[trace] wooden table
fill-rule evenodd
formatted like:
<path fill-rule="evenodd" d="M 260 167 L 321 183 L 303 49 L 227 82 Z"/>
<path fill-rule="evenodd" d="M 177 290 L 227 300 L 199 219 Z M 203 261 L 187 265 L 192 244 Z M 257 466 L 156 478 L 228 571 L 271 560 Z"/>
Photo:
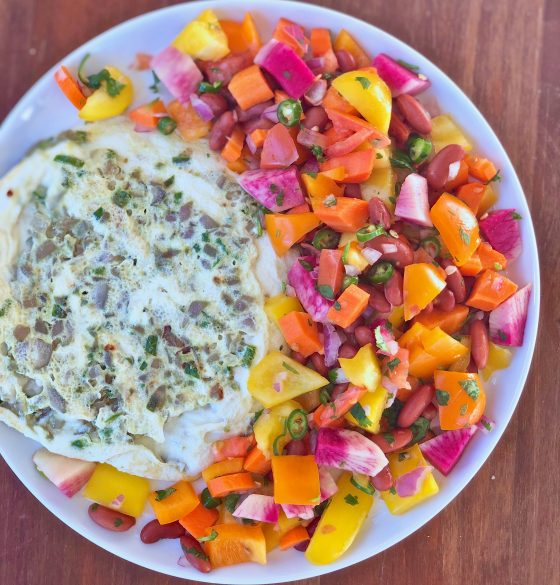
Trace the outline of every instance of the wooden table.
<path fill-rule="evenodd" d="M 539 342 L 528 383 L 515 415 L 493 455 L 461 495 L 425 527 L 392 549 L 345 571 L 299 584 L 348 585 L 359 583 L 418 585 L 463 584 L 530 585 L 559 583 L 560 575 L 559 483 L 560 443 L 560 380 L 558 373 L 560 346 L 560 304 L 554 276 L 559 276 L 560 252 L 560 2 L 556 0 L 471 0 L 465 3 L 452 0 L 329 0 L 315 3 L 333 7 L 373 23 L 415 47 L 448 73 L 475 102 L 502 140 L 516 168 L 530 204 L 539 242 L 543 280 L 542 316 Z M 0 464 L 0 498 L 3 520 L 0 524 L 0 582 L 4 585 L 118 585 L 179 584 L 185 581 L 161 576 L 128 563 L 96 547 L 65 526 L 28 493 L 2 460 Z M 1 71 L 0 120 L 32 83 L 60 58 L 96 34 L 131 17 L 173 3 L 162 0 L 117 0 L 92 2 L 85 0 L 1 0 L 0 39 Z"/>

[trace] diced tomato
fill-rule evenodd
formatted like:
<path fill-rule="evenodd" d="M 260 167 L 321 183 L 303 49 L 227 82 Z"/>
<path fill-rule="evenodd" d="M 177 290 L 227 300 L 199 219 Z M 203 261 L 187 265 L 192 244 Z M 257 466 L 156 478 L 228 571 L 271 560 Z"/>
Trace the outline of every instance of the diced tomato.
<path fill-rule="evenodd" d="M 270 129 L 264 141 L 261 157 L 261 168 L 266 169 L 273 169 L 286 168 L 295 162 L 299 156 L 295 143 L 288 129 L 283 125 L 279 123 Z"/>

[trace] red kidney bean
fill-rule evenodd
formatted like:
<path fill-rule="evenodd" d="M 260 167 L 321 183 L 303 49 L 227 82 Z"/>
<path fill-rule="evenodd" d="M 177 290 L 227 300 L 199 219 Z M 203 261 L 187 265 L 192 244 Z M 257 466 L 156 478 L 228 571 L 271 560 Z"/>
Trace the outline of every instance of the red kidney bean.
<path fill-rule="evenodd" d="M 410 245 L 399 238 L 395 238 L 390 236 L 381 235 L 365 243 L 365 246 L 378 250 L 382 253 L 381 259 L 389 261 L 395 264 L 397 267 L 402 268 L 412 263 L 414 256 L 414 252 Z M 390 245 L 394 251 L 388 252 L 383 252 L 383 248 Z"/>
<path fill-rule="evenodd" d="M 305 365 L 307 361 L 307 358 L 302 355 L 302 354 L 298 352 L 292 351 L 290 357 L 296 361 L 303 365 Z"/>
<path fill-rule="evenodd" d="M 203 93 L 199 98 L 206 103 L 211 109 L 215 117 L 218 117 L 228 109 L 228 104 L 226 99 L 222 95 L 210 93 Z"/>
<path fill-rule="evenodd" d="M 472 321 L 470 326 L 471 346 L 471 355 L 478 369 L 481 370 L 485 368 L 488 360 L 489 350 L 489 338 L 487 326 L 482 320 L 477 319 Z"/>
<path fill-rule="evenodd" d="M 399 110 L 406 120 L 414 130 L 421 134 L 429 134 L 432 129 L 431 117 L 417 99 L 410 95 L 406 94 L 401 94 L 395 100 Z"/>
<path fill-rule="evenodd" d="M 465 151 L 460 145 L 454 144 L 450 144 L 437 153 L 428 166 L 426 172 L 426 178 L 430 187 L 437 190 L 443 189 L 448 179 L 450 165 L 463 159 L 465 155 Z"/>
<path fill-rule="evenodd" d="M 479 371 L 472 355 L 469 363 L 466 369 L 467 373 L 473 373 L 478 374 Z"/>
<path fill-rule="evenodd" d="M 407 428 L 417 420 L 427 406 L 433 400 L 435 393 L 434 386 L 427 384 L 425 384 L 420 386 L 411 394 L 401 410 L 397 419 L 397 423 L 400 427 Z"/>
<path fill-rule="evenodd" d="M 390 229 L 391 225 L 391 215 L 389 211 L 383 201 L 380 198 L 374 197 L 368 202 L 369 212 L 369 219 L 372 224 L 380 225 L 386 229 Z"/>
<path fill-rule="evenodd" d="M 387 313 L 391 311 L 391 307 L 390 303 L 386 299 L 384 294 L 373 286 L 372 285 L 360 283 L 358 286 L 364 291 L 368 293 L 369 295 L 368 305 L 378 312 L 383 313 Z"/>
<path fill-rule="evenodd" d="M 94 503 L 89 506 L 88 513 L 91 519 L 100 526 L 108 530 L 115 532 L 123 532 L 129 530 L 136 522 L 135 518 L 118 511 Z"/>
<path fill-rule="evenodd" d="M 266 130 L 271 128 L 275 125 L 273 122 L 265 118 L 261 117 L 256 117 L 240 124 L 241 128 L 247 135 L 251 133 L 257 129 L 264 129 Z"/>
<path fill-rule="evenodd" d="M 356 64 L 354 56 L 348 51 L 344 50 L 334 51 L 337 58 L 339 67 L 342 72 L 352 71 L 356 69 Z"/>
<path fill-rule="evenodd" d="M 288 455 L 308 455 L 307 443 L 303 440 L 291 440 L 286 446 L 286 451 Z"/>
<path fill-rule="evenodd" d="M 256 117 L 260 117 L 263 112 L 270 106 L 274 105 L 274 100 L 271 100 L 255 105 L 245 110 L 241 109 L 238 105 L 235 109 L 239 122 L 246 122 Z M 205 95 L 210 95 L 208 94 L 202 94 Z"/>
<path fill-rule="evenodd" d="M 375 476 L 371 478 L 371 482 L 375 489 L 379 491 L 386 491 L 390 489 L 394 484 L 394 480 L 388 465 Z"/>
<path fill-rule="evenodd" d="M 236 123 L 236 115 L 231 111 L 226 111 L 218 118 L 210 130 L 209 139 L 209 145 L 212 150 L 222 150 L 227 142 L 227 138 L 233 130 Z"/>
<path fill-rule="evenodd" d="M 370 439 L 378 445 L 384 453 L 388 453 L 399 450 L 407 445 L 412 440 L 413 434 L 411 430 L 407 428 L 396 428 L 391 431 L 387 431 L 382 434 L 369 435 Z"/>
<path fill-rule="evenodd" d="M 301 122 L 305 128 L 310 129 L 317 127 L 321 130 L 323 130 L 329 121 L 328 117 L 324 108 L 320 106 L 314 106 L 306 110 L 305 115 L 305 119 Z"/>
<path fill-rule="evenodd" d="M 432 403 L 431 403 L 426 406 L 426 407 L 422 413 L 422 416 L 427 419 L 431 421 L 432 420 L 437 416 L 438 412 L 438 410 L 436 406 Z"/>
<path fill-rule="evenodd" d="M 433 302 L 431 302 L 424 308 L 423 312 L 428 313 L 432 312 L 433 310 Z"/>
<path fill-rule="evenodd" d="M 215 61 L 197 61 L 197 65 L 206 75 L 210 83 L 221 81 L 225 87 L 230 82 L 232 77 L 238 72 L 251 66 L 253 62 L 253 58 L 250 52 L 247 51 L 242 53 L 232 53 L 222 59 Z"/>
<path fill-rule="evenodd" d="M 357 327 L 354 333 L 357 342 L 360 347 L 367 345 L 369 343 L 374 343 L 374 336 L 373 331 L 368 326 L 363 325 L 358 327 Z"/>
<path fill-rule="evenodd" d="M 389 130 L 389 135 L 394 138 L 398 146 L 403 147 L 406 143 L 410 135 L 411 131 L 407 124 L 403 120 L 396 112 L 393 108 L 391 116 Z"/>
<path fill-rule="evenodd" d="M 444 311 L 450 311 L 454 308 L 456 303 L 454 294 L 449 288 L 445 288 L 434 300 L 434 304 L 440 309 Z"/>
<path fill-rule="evenodd" d="M 403 277 L 398 270 L 394 270 L 392 275 L 389 279 L 384 285 L 384 292 L 386 300 L 393 306 L 399 306 L 403 304 Z"/>
<path fill-rule="evenodd" d="M 359 184 L 355 183 L 348 183 L 345 188 L 344 195 L 349 198 L 353 198 L 360 199 L 362 198 L 362 194 L 361 187 Z"/>
<path fill-rule="evenodd" d="M 212 569 L 209 559 L 199 542 L 196 539 L 189 535 L 183 535 L 180 539 L 180 544 L 186 559 L 194 568 L 203 573 L 209 573 Z"/>
<path fill-rule="evenodd" d="M 462 303 L 466 300 L 467 296 L 465 281 L 463 276 L 450 260 L 444 258 L 441 262 L 442 267 L 445 269 L 452 266 L 455 269 L 450 274 L 446 272 L 446 280 L 448 289 L 453 293 L 456 303 Z"/>
<path fill-rule="evenodd" d="M 349 334 L 353 334 L 356 328 L 364 323 L 364 319 L 360 316 L 352 323 L 347 327 L 343 329 L 345 333 Z"/>
<path fill-rule="evenodd" d="M 323 376 L 327 376 L 329 370 L 325 363 L 324 356 L 318 353 L 313 353 L 310 358 L 314 368 L 317 372 Z"/>
<path fill-rule="evenodd" d="M 347 390 L 349 383 L 340 383 L 335 385 L 331 393 L 331 400 L 334 400 Z"/>
<path fill-rule="evenodd" d="M 358 351 L 356 347 L 353 346 L 347 342 L 346 342 L 341 345 L 341 346 L 338 353 L 338 358 L 341 358 L 350 359 L 354 357 Z"/>
<path fill-rule="evenodd" d="M 316 517 L 307 525 L 306 529 L 311 539 L 311 538 L 315 532 L 321 517 Z M 305 552 L 309 546 L 310 540 L 308 540 L 298 544 L 293 547 L 300 552 Z"/>
<path fill-rule="evenodd" d="M 152 544 L 163 539 L 175 539 L 179 538 L 185 534 L 185 530 L 178 521 L 170 524 L 161 525 L 156 518 L 146 524 L 143 528 L 140 535 L 141 541 L 146 544 Z"/>

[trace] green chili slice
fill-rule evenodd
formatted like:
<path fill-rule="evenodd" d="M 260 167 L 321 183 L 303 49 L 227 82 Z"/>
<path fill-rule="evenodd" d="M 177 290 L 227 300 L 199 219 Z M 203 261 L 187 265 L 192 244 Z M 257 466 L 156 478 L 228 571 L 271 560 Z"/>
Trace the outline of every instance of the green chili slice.
<path fill-rule="evenodd" d="M 164 135 L 168 135 L 172 133 L 177 127 L 177 123 L 170 117 L 166 117 L 159 118 L 157 125 L 158 130 Z"/>
<path fill-rule="evenodd" d="M 356 285 L 358 284 L 359 280 L 357 276 L 353 276 L 345 275 L 343 278 L 342 286 L 342 290 L 344 290 L 353 284 Z"/>
<path fill-rule="evenodd" d="M 414 134 L 409 138 L 408 143 L 409 156 L 413 163 L 420 164 L 427 160 L 432 151 L 432 143 L 418 135 Z"/>
<path fill-rule="evenodd" d="M 223 85 L 223 81 L 215 81 L 214 83 L 210 83 L 203 80 L 199 85 L 199 93 L 218 93 Z"/>
<path fill-rule="evenodd" d="M 303 110 L 301 104 L 298 100 L 288 99 L 279 103 L 277 109 L 277 115 L 280 123 L 287 127 L 295 126 L 300 121 Z"/>
<path fill-rule="evenodd" d="M 308 425 L 307 414 L 304 410 L 300 409 L 295 409 L 289 414 L 287 421 L 287 429 L 292 439 L 297 440 L 302 439 L 305 435 L 308 429 Z"/>
<path fill-rule="evenodd" d="M 434 236 L 429 236 L 420 241 L 420 245 L 425 249 L 432 258 L 435 258 L 439 256 L 441 252 L 441 244 L 438 238 Z"/>
<path fill-rule="evenodd" d="M 394 267 L 390 262 L 384 261 L 375 265 L 370 269 L 366 275 L 367 280 L 373 284 L 382 284 L 388 281 L 394 273 Z"/>
<path fill-rule="evenodd" d="M 386 235 L 385 229 L 381 226 L 372 224 L 363 228 L 362 228 L 356 232 L 356 236 L 358 241 L 363 243 L 373 239 L 381 235 Z"/>
<path fill-rule="evenodd" d="M 312 244 L 315 248 L 319 250 L 326 249 L 336 249 L 338 245 L 340 238 L 340 234 L 329 228 L 325 228 L 318 231 L 315 235 L 313 239 Z"/>
<path fill-rule="evenodd" d="M 208 509 L 214 509 L 218 507 L 222 502 L 222 498 L 214 498 L 209 492 L 208 488 L 205 488 L 200 495 L 201 502 L 204 507 Z"/>
<path fill-rule="evenodd" d="M 283 433 L 279 435 L 274 439 L 272 448 L 273 450 L 273 455 L 277 456 L 281 455 L 281 451 L 279 443 L 282 438 L 286 436 L 287 430 L 287 418 L 284 424 L 284 426 Z"/>
<path fill-rule="evenodd" d="M 362 474 L 354 473 L 350 479 L 350 483 L 355 487 L 361 491 L 369 495 L 373 495 L 375 492 L 375 490 L 371 484 L 369 476 Z"/>

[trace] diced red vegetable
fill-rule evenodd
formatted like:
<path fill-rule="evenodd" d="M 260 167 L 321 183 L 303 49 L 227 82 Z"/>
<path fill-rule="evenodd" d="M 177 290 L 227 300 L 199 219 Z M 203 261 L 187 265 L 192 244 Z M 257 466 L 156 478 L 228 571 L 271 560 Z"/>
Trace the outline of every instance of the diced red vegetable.
<path fill-rule="evenodd" d="M 261 169 L 284 169 L 296 162 L 299 156 L 295 143 L 288 129 L 282 124 L 278 123 L 268 131 L 264 140 L 261 156 Z"/>
<path fill-rule="evenodd" d="M 379 75 L 390 88 L 393 97 L 403 94 L 415 95 L 427 89 L 432 84 L 425 76 L 417 74 L 399 63 L 384 53 L 380 53 L 373 59 L 373 66 L 376 68 Z"/>
<path fill-rule="evenodd" d="M 288 273 L 288 282 L 295 290 L 297 296 L 306 311 L 314 321 L 322 323 L 327 320 L 327 314 L 329 310 L 333 305 L 334 301 L 326 299 L 317 291 L 316 286 L 317 278 L 312 271 L 315 266 L 316 259 L 313 255 L 306 257 L 301 257 L 294 262 Z M 307 269 L 311 267 L 311 271 Z"/>
<path fill-rule="evenodd" d="M 294 166 L 285 169 L 275 170 L 252 170 L 244 172 L 239 176 L 238 181 L 242 188 L 266 208 L 272 211 L 277 212 L 284 211 L 302 204 L 305 202 L 304 196 L 299 181 L 299 176 L 298 169 Z"/>
<path fill-rule="evenodd" d="M 33 457 L 33 461 L 38 470 L 61 491 L 65 495 L 70 498 L 83 488 L 94 472 L 96 465 L 94 462 L 84 461 L 70 458 L 50 452 L 47 449 L 43 448 L 34 453 Z"/>
<path fill-rule="evenodd" d="M 279 514 L 279 506 L 274 502 L 274 498 L 270 496 L 258 494 L 250 494 L 239 504 L 233 513 L 233 517 L 250 519 L 259 522 L 263 522 L 275 524 L 278 520 Z"/>
<path fill-rule="evenodd" d="M 439 435 L 419 445 L 423 454 L 430 463 L 443 474 L 447 476 L 456 464 L 477 429 L 478 428 L 474 425 L 468 427 L 455 430 L 446 431 Z"/>
<path fill-rule="evenodd" d="M 532 285 L 529 284 L 519 290 L 490 313 L 489 326 L 491 340 L 498 345 L 511 346 L 520 346 L 523 344 L 524 334 Z"/>
<path fill-rule="evenodd" d="M 426 178 L 416 173 L 412 173 L 407 176 L 402 185 L 397 200 L 395 211 L 395 215 L 412 223 L 431 228 L 433 224 L 429 213 L 428 186 Z"/>
<path fill-rule="evenodd" d="M 190 97 L 197 89 L 203 78 L 202 74 L 190 56 L 180 51 L 173 46 L 169 46 L 152 59 L 152 68 L 162 82 L 174 97 L 182 103 L 185 104 L 190 101 Z"/>
<path fill-rule="evenodd" d="M 486 218 L 480 220 L 479 225 L 482 234 L 495 250 L 505 255 L 507 259 L 511 261 L 516 259 L 521 254 L 521 242 L 520 223 L 521 217 L 514 208 L 490 212 Z"/>

